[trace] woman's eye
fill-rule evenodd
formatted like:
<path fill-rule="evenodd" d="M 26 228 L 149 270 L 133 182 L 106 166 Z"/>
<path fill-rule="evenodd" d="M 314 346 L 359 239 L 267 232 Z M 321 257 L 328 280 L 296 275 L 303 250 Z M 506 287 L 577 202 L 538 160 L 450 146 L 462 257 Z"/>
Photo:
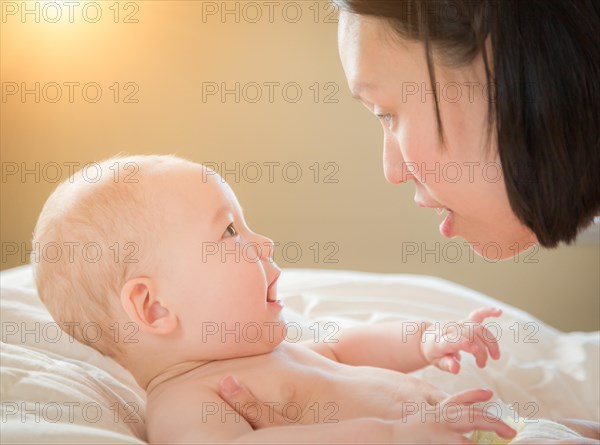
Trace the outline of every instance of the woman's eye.
<path fill-rule="evenodd" d="M 390 114 L 376 114 L 376 117 L 380 120 L 382 120 L 386 122 L 390 122 L 392 119 L 392 115 Z"/>
<path fill-rule="evenodd" d="M 231 237 L 235 237 L 237 234 L 237 232 L 233 224 L 234 223 L 230 223 L 226 229 L 224 233 L 224 235 L 228 235 Z"/>
<path fill-rule="evenodd" d="M 376 117 L 386 125 L 389 127 L 391 125 L 393 117 L 391 114 L 376 114 Z"/>

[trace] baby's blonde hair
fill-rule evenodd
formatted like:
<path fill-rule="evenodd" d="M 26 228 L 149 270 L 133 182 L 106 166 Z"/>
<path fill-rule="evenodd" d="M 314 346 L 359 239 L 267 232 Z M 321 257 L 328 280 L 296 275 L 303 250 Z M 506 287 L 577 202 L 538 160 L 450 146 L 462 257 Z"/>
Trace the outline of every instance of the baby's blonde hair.
<path fill-rule="evenodd" d="M 115 357 L 123 353 L 123 335 L 128 333 L 123 326 L 114 326 L 121 288 L 128 279 L 141 275 L 149 276 L 158 265 L 159 255 L 155 255 L 154 248 L 160 238 L 161 210 L 149 185 L 160 181 L 161 174 L 170 173 L 179 168 L 199 165 L 172 155 L 140 155 L 136 156 L 116 156 L 96 164 L 89 164 L 59 185 L 47 200 L 38 219 L 33 235 L 31 260 L 38 294 L 59 326 L 78 340 L 93 347 L 108 356 Z"/>

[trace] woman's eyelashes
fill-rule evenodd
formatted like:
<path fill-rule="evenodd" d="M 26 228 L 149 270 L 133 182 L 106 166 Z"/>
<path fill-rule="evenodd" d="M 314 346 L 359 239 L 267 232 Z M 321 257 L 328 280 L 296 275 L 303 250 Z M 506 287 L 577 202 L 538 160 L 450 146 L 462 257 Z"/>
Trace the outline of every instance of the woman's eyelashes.
<path fill-rule="evenodd" d="M 232 221 L 227 227 L 224 233 L 224 237 L 234 237 L 238 235 L 238 233 L 234 226 L 234 224 Z"/>
<path fill-rule="evenodd" d="M 378 119 L 382 122 L 382 124 L 390 128 L 393 122 L 393 115 L 391 114 L 375 114 Z"/>

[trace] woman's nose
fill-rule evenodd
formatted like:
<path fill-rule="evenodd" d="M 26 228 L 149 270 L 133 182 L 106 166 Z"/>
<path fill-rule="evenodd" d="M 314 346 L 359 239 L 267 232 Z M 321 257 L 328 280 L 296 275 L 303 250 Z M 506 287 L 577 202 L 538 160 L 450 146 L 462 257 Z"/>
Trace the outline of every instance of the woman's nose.
<path fill-rule="evenodd" d="M 407 181 L 408 179 L 404 161 L 399 145 L 395 138 L 392 135 L 384 134 L 383 159 L 384 175 L 387 181 L 392 184 L 400 184 Z"/>

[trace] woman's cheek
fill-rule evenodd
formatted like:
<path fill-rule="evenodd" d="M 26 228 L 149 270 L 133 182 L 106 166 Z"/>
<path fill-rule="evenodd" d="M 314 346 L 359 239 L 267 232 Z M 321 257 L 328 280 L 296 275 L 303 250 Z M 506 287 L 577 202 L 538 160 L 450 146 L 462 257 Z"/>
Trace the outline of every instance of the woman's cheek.
<path fill-rule="evenodd" d="M 432 186 L 441 182 L 441 174 L 440 153 L 438 145 L 428 132 L 432 131 L 426 126 L 421 123 L 420 126 L 410 127 L 410 130 L 402 131 L 397 134 L 399 145 L 406 165 L 405 170 L 412 173 L 418 181 L 425 185 Z"/>

